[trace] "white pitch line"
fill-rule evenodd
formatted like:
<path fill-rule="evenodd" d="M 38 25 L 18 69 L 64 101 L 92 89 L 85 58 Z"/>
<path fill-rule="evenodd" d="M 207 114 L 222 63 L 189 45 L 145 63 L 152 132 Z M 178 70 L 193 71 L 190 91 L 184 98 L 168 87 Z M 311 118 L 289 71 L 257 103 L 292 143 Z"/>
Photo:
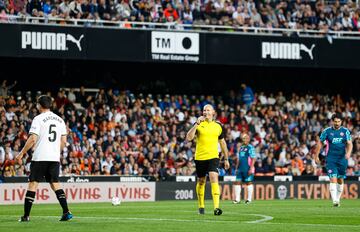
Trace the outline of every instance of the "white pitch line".
<path fill-rule="evenodd" d="M 258 220 L 252 221 L 247 221 L 243 223 L 253 223 L 251 224 L 261 223 L 267 221 L 269 221 L 273 219 L 273 217 L 267 215 L 257 214 L 246 214 L 249 215 L 255 216 L 260 217 L 261 217 L 263 218 Z"/>
<path fill-rule="evenodd" d="M 117 221 L 115 220 L 120 220 L 125 221 L 123 220 L 148 221 L 162 221 L 183 222 L 197 222 L 218 223 L 231 223 L 235 224 L 248 223 L 260 223 L 268 220 L 272 220 L 273 218 L 269 216 L 256 214 L 242 214 L 245 215 L 250 215 L 260 217 L 264 217 L 263 219 L 252 221 L 246 221 L 224 220 L 210 220 L 204 219 L 206 220 L 186 219 L 182 219 L 162 218 L 147 218 L 127 217 L 91 217 L 85 216 L 87 217 L 80 216 L 76 216 L 73 218 L 78 219 L 92 220 L 96 219 L 107 220 Z M 43 218 L 60 218 L 57 216 L 32 216 L 30 217 Z M 5 215 L 0 215 L 0 217 L 3 216 Z"/>
<path fill-rule="evenodd" d="M 240 221 L 228 220 L 202 220 L 186 219 L 182 219 L 162 218 L 146 218 L 126 217 L 90 217 L 84 216 L 86 217 L 80 216 L 74 216 L 73 220 L 74 219 L 79 219 L 92 220 L 96 219 L 105 220 L 115 221 L 119 220 L 124 221 L 124 220 L 135 221 L 163 221 L 182 222 L 200 222 L 219 223 L 233 223 L 237 224 L 244 223 Z M 60 218 L 57 216 L 32 216 L 30 217 L 43 218 Z M 4 216 L 2 215 L 0 215 L 0 216 Z"/>
<path fill-rule="evenodd" d="M 97 219 L 115 221 L 121 220 L 122 221 L 126 220 L 133 221 L 139 220 L 146 221 L 161 221 L 184 222 L 199 222 L 220 223 L 224 223 L 241 224 L 246 223 L 244 224 L 253 223 L 260 223 L 266 221 L 264 220 L 269 220 L 274 219 L 271 217 L 266 215 L 254 214 L 241 214 L 244 215 L 251 215 L 255 216 L 264 217 L 264 218 L 259 220 L 253 221 L 245 221 L 223 220 L 204 220 L 182 219 L 160 218 L 136 218 L 130 217 L 132 218 L 122 217 L 89 217 L 75 216 L 74 219 L 79 219 L 92 220 Z M 327 227 L 343 227 L 356 228 L 360 228 L 360 225 L 355 225 L 333 224 L 320 224 L 298 223 L 282 223 L 270 222 L 261 223 L 264 225 L 285 225 L 304 226 Z M 32 216 L 30 217 L 41 218 L 54 218 L 58 219 L 60 217 L 58 216 Z M 9 217 L 8 215 L 0 215 L 0 217 Z M 15 217 L 16 216 L 12 216 L 10 217 Z"/>
<path fill-rule="evenodd" d="M 268 223 L 264 223 L 264 225 L 287 225 L 304 226 L 316 226 L 323 227 L 321 226 L 332 227 L 347 227 L 356 228 L 360 228 L 360 225 L 352 225 L 336 224 L 317 224 L 301 223 L 282 223 L 270 222 L 266 222 Z"/>

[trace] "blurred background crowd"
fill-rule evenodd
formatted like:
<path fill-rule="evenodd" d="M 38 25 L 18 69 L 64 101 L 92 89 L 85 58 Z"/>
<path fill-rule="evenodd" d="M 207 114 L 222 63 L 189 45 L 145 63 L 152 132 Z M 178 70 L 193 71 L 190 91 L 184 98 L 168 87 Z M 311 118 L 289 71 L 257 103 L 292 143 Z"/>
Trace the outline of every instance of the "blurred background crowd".
<path fill-rule="evenodd" d="M 72 24 L 71 19 L 104 20 L 116 22 L 124 22 L 121 26 L 126 28 L 137 27 L 155 27 L 151 26 L 131 24 L 130 22 L 176 23 L 178 25 L 212 25 L 242 27 L 284 28 L 327 31 L 359 31 L 360 27 L 359 18 L 360 13 L 359 2 L 350 0 L 334 0 L 328 1 L 320 0 L 199 0 L 0 0 L 0 22 L 8 22 L 21 21 L 27 17 L 39 17 L 26 21 L 32 23 Z M 184 29 L 184 27 L 175 27 L 175 29 Z M 98 23 L 98 25 L 106 25 L 106 23 Z M 11 16 L 18 16 L 17 19 Z"/>
<path fill-rule="evenodd" d="M 317 137 L 322 130 L 330 125 L 331 114 L 341 112 L 344 117 L 343 125 L 352 131 L 354 150 L 348 162 L 347 176 L 360 175 L 360 147 L 359 130 L 360 122 L 359 99 L 351 98 L 345 100 L 339 95 L 302 95 L 295 93 L 286 96 L 281 92 L 266 94 L 262 92 L 254 92 L 247 84 L 242 84 L 239 91 L 228 90 L 223 96 L 205 95 L 144 93 L 112 88 L 88 89 L 83 86 L 77 89 L 60 89 L 56 92 L 36 92 L 16 90 L 16 82 L 8 83 L 5 79 L 0 88 L 0 169 L 3 176 L 25 176 L 29 171 L 29 159 L 31 152 L 20 164 L 14 163 L 14 158 L 25 143 L 32 120 L 38 113 L 35 102 L 40 93 L 54 97 L 53 112 L 64 118 L 68 128 L 68 142 L 61 156 L 61 175 L 114 175 L 151 176 L 158 180 L 165 180 L 172 176 L 183 175 L 193 175 L 195 171 L 194 159 L 195 143 L 185 141 L 186 133 L 202 113 L 202 107 L 207 103 L 215 106 L 218 120 L 223 124 L 226 131 L 226 140 L 230 152 L 231 170 L 220 169 L 220 175 L 235 175 L 236 152 L 241 144 L 240 137 L 241 133 L 249 133 L 251 137 L 251 144 L 255 146 L 257 158 L 255 176 L 288 175 L 325 175 L 324 164 L 324 152 L 321 153 L 322 165 L 316 166 L 312 157 Z"/>

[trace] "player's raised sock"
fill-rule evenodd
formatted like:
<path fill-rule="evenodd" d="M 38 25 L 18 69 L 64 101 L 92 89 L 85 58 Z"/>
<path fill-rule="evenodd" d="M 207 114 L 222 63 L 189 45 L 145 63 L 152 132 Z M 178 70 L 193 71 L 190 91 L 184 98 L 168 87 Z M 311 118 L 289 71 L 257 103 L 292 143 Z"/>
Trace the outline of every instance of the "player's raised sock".
<path fill-rule="evenodd" d="M 337 189 L 336 187 L 337 191 L 337 202 L 340 202 L 341 196 L 343 191 L 344 185 L 345 184 L 339 184 L 337 183 L 336 185 Z"/>
<path fill-rule="evenodd" d="M 35 199 L 36 192 L 30 191 L 28 190 L 26 193 L 26 194 L 24 202 L 24 217 L 28 217 L 30 214 L 30 210 L 31 212 L 32 205 Z"/>
<path fill-rule="evenodd" d="M 333 203 L 337 202 L 337 183 L 330 183 L 330 188 L 329 186 L 330 193 Z"/>
<path fill-rule="evenodd" d="M 234 185 L 235 196 L 235 200 L 236 202 L 240 202 L 241 200 L 241 185 Z"/>
<path fill-rule="evenodd" d="M 196 190 L 198 201 L 198 207 L 201 208 L 205 208 L 204 200 L 205 188 L 205 184 L 200 184 L 198 181 L 196 185 Z"/>
<path fill-rule="evenodd" d="M 217 183 L 211 183 L 211 189 L 214 206 L 214 210 L 215 209 L 219 208 L 219 201 L 220 195 L 219 184 Z"/>
<path fill-rule="evenodd" d="M 69 211 L 68 207 L 65 193 L 62 189 L 59 189 L 55 191 L 55 193 L 60 204 L 63 210 L 63 212 L 64 214 L 68 212 L 69 212 Z"/>
<path fill-rule="evenodd" d="M 250 203 L 252 199 L 253 189 L 253 185 L 251 184 L 252 185 L 247 185 L 247 199 Z"/>

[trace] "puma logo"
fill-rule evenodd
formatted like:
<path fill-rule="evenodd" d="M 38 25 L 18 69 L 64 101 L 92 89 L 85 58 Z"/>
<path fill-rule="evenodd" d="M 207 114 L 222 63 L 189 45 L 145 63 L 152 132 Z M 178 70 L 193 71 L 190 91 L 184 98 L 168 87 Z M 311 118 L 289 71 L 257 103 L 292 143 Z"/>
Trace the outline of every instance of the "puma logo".
<path fill-rule="evenodd" d="M 311 48 L 309 49 L 303 44 L 300 45 L 300 50 L 302 50 L 306 52 L 307 54 L 308 52 L 308 54 L 311 59 L 312 60 L 313 60 L 313 56 L 312 52 L 315 46 L 315 44 L 312 44 Z"/>
<path fill-rule="evenodd" d="M 67 40 L 76 44 L 80 52 L 81 51 L 82 51 L 81 45 L 80 43 L 84 36 L 83 33 L 78 40 L 70 34 L 67 34 L 66 36 L 66 40 Z"/>

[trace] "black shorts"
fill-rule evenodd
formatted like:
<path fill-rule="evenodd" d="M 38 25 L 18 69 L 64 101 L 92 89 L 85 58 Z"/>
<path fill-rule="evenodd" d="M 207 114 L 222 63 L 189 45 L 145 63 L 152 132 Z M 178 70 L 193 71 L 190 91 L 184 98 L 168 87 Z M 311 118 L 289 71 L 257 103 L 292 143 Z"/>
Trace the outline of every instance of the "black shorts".
<path fill-rule="evenodd" d="M 205 160 L 195 160 L 196 169 L 197 177 L 205 177 L 208 172 L 216 172 L 218 173 L 219 162 L 219 158 L 213 158 L 215 159 Z"/>
<path fill-rule="evenodd" d="M 30 172 L 29 181 L 31 182 L 35 181 L 38 182 L 42 182 L 45 178 L 46 182 L 52 183 L 55 182 L 59 182 L 59 172 L 60 164 L 59 162 L 47 161 L 32 161 L 30 167 Z"/>

